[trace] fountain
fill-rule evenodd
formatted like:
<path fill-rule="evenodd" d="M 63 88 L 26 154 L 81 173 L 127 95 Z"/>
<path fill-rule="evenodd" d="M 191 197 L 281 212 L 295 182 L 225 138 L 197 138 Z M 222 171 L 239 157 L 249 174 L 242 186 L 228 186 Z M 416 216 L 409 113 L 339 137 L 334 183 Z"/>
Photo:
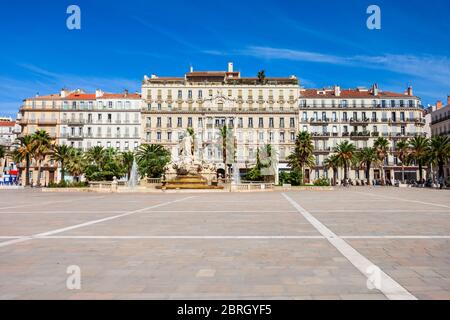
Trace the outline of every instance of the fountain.
<path fill-rule="evenodd" d="M 223 186 L 217 186 L 216 168 L 214 164 L 197 160 L 194 155 L 193 144 L 193 139 L 190 134 L 186 134 L 184 138 L 180 142 L 180 149 L 179 160 L 170 162 L 165 168 L 164 183 L 160 188 L 164 190 L 183 189 L 223 189 Z"/>
<path fill-rule="evenodd" d="M 239 185 L 241 183 L 241 179 L 238 165 L 235 162 L 232 166 L 233 174 L 232 179 L 232 183 L 235 185 Z"/>
<path fill-rule="evenodd" d="M 131 188 L 136 188 L 136 185 L 137 187 L 139 181 L 138 172 L 138 167 L 135 159 L 133 159 L 133 162 L 128 182 L 128 187 Z"/>

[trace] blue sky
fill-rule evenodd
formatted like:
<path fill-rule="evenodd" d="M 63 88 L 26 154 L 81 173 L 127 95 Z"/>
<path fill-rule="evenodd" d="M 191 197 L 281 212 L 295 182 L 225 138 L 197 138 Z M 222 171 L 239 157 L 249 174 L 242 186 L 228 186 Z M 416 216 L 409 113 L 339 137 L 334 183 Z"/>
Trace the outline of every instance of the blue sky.
<path fill-rule="evenodd" d="M 63 87 L 80 88 L 91 91 L 98 87 L 107 91 L 138 90 L 143 75 L 180 76 L 192 65 L 197 70 L 224 70 L 228 61 L 232 61 L 244 76 L 253 76 L 262 68 L 268 76 L 287 76 L 295 73 L 305 87 L 323 87 L 337 84 L 343 87 L 369 86 L 376 81 L 383 90 L 403 91 L 410 84 L 426 104 L 445 99 L 450 90 L 450 4 L 448 0 L 372 1 L 358 0 L 282 1 L 219 1 L 151 1 L 59 0 L 55 1 L 10 1 L 3 3 L 0 12 L 0 33 L 3 45 L 0 51 L 0 115 L 15 115 L 24 97 L 57 92 Z M 366 28 L 366 8 L 372 4 L 380 5 L 382 15 L 382 29 L 373 31 Z M 66 9 L 71 3 L 81 7 L 81 30 L 68 30 L 66 26 Z"/>

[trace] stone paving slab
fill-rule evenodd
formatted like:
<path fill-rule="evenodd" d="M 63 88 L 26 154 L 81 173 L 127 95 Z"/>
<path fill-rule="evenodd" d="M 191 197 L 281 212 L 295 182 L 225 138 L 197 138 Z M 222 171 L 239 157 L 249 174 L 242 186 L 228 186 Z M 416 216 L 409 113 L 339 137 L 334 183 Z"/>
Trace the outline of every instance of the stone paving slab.
<path fill-rule="evenodd" d="M 36 190 L 0 191 L 0 299 L 264 299 L 386 299 L 380 291 L 367 289 L 365 277 L 325 239 L 318 237 L 319 233 L 279 192 L 260 193 L 162 194 L 136 194 L 42 193 Z M 450 299 L 450 239 L 380 239 L 373 236 L 450 236 L 450 199 L 448 191 L 421 189 L 375 188 L 355 187 L 326 192 L 315 191 L 287 192 L 291 198 L 337 235 L 357 237 L 344 240 L 419 299 Z M 82 267 L 82 291 L 66 290 L 66 267 L 74 264 Z M 54 238 L 9 242 L 6 236 L 26 236 L 81 224 L 87 223 L 77 228 L 56 233 Z M 95 220 L 136 211 L 136 213 L 92 224 Z M 166 237 L 181 235 L 195 237 L 191 239 L 171 239 Z M 264 236 L 259 239 L 237 239 L 236 236 Z M 204 236 L 231 236 L 223 239 L 211 239 Z M 75 238 L 80 236 L 102 236 L 107 238 Z M 163 236 L 159 239 L 139 238 L 141 236 Z M 156 208 L 148 208 L 159 204 L 165 204 Z"/>

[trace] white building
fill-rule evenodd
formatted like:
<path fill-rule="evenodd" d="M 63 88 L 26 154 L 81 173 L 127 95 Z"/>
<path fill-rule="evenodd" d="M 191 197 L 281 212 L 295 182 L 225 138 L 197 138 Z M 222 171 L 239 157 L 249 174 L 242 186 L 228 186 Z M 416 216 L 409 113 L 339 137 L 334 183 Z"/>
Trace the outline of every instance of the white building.
<path fill-rule="evenodd" d="M 196 72 L 192 70 L 181 77 L 159 77 L 153 74 L 150 78 L 145 77 L 142 86 L 142 98 L 144 102 L 142 114 L 142 142 L 162 144 L 171 150 L 173 158 L 178 158 L 178 141 L 186 132 L 187 128 L 193 128 L 196 135 L 197 149 L 197 157 L 213 162 L 224 169 L 224 163 L 220 131 L 225 125 L 234 131 L 236 148 L 233 156 L 227 155 L 227 164 L 236 161 L 242 172 L 255 163 L 257 149 L 270 143 L 275 149 L 282 167 L 286 166 L 285 158 L 290 152 L 299 128 L 298 123 L 299 83 L 295 76 L 283 78 L 242 78 L 239 71 L 234 71 L 233 64 L 229 63 L 227 71 L 218 71 Z"/>
<path fill-rule="evenodd" d="M 336 146 L 344 140 L 349 140 L 359 149 L 366 147 L 372 147 L 375 140 L 379 137 L 384 137 L 390 141 L 390 153 L 385 163 L 386 180 L 401 179 L 401 164 L 396 155 L 396 143 L 401 140 L 406 140 L 419 135 L 426 136 L 424 114 L 420 99 L 414 95 L 411 87 L 404 93 L 385 92 L 380 90 L 377 85 L 373 85 L 371 89 L 360 88 L 343 90 L 338 86 L 328 89 L 300 89 L 300 131 L 307 131 L 312 134 L 315 146 L 316 167 L 306 171 L 306 181 L 313 180 L 323 176 L 332 177 L 332 170 L 325 168 L 322 163 L 333 151 Z M 363 170 L 353 169 L 350 173 L 349 179 L 360 180 L 365 179 Z M 416 179 L 418 168 L 413 166 L 406 169 L 406 179 Z M 381 178 L 380 168 L 373 168 L 371 175 L 376 180 Z M 339 174 L 341 180 L 344 174 Z"/>
<path fill-rule="evenodd" d="M 100 90 L 90 94 L 79 90 L 71 93 L 63 91 L 61 95 L 62 102 L 61 119 L 61 139 L 60 144 L 65 144 L 85 150 L 95 146 L 111 147 L 121 151 L 136 150 L 140 142 L 140 121 L 141 99 L 140 94 L 130 94 L 126 92 L 119 94 L 104 93 Z"/>

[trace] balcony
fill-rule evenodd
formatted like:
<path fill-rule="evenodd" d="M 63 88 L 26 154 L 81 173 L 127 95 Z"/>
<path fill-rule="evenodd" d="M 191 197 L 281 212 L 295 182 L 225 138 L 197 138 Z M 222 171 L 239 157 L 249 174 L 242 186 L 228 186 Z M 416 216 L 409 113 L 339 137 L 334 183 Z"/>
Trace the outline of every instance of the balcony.
<path fill-rule="evenodd" d="M 372 132 L 372 137 L 379 137 L 380 136 L 380 132 Z"/>
<path fill-rule="evenodd" d="M 326 118 L 319 119 L 315 118 L 311 118 L 310 121 L 311 124 L 326 124 L 330 122 L 330 119 Z"/>
<path fill-rule="evenodd" d="M 53 126 L 57 124 L 57 120 L 55 119 L 48 119 L 50 120 L 43 119 L 39 119 L 38 122 L 39 125 L 44 126 L 46 125 Z"/>
<path fill-rule="evenodd" d="M 312 133 L 312 139 L 328 139 L 331 135 L 331 133 L 327 132 L 323 132 L 321 133 Z"/>
<path fill-rule="evenodd" d="M 331 147 L 324 147 L 322 148 L 318 147 L 320 148 L 315 148 L 313 151 L 314 154 L 329 154 L 331 151 Z"/>
<path fill-rule="evenodd" d="M 371 121 L 369 119 L 365 118 L 366 119 L 351 118 L 350 121 L 351 124 L 356 125 L 360 125 L 367 124 Z"/>
<path fill-rule="evenodd" d="M 362 139 L 366 139 L 370 138 L 371 135 L 369 131 L 365 131 L 361 132 L 351 132 L 350 137 L 351 139 L 355 140 Z"/>
<path fill-rule="evenodd" d="M 67 125 L 70 126 L 85 126 L 83 125 L 87 122 L 85 120 L 81 119 L 64 119 L 62 122 Z"/>

